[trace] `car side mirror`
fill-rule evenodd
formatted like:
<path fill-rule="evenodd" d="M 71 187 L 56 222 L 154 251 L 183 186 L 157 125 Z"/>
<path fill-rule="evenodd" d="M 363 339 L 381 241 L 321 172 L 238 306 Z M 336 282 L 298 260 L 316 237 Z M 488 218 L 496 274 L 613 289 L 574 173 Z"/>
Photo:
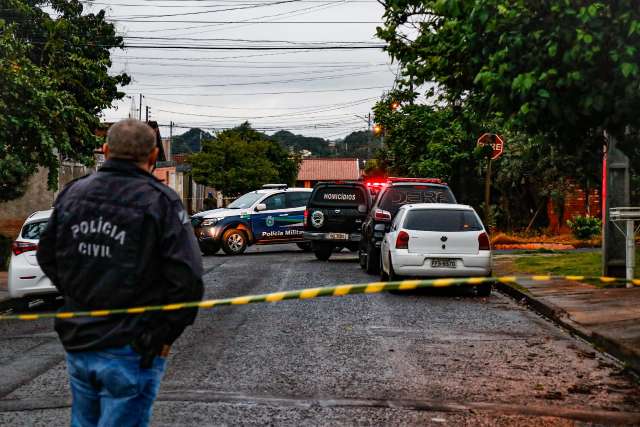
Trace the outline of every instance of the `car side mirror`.
<path fill-rule="evenodd" d="M 357 209 L 359 213 L 366 213 L 367 210 L 366 205 L 362 204 L 358 205 Z"/>
<path fill-rule="evenodd" d="M 262 203 L 258 203 L 260 204 L 256 205 L 255 210 L 259 212 L 262 211 L 266 210 L 267 208 L 266 204 Z"/>

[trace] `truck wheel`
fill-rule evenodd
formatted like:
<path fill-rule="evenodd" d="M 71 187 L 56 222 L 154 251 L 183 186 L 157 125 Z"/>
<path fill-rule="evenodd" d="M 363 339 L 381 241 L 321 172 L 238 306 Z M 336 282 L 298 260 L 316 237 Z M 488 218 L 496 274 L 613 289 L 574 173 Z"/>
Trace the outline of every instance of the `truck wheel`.
<path fill-rule="evenodd" d="M 491 295 L 492 289 L 492 284 L 488 283 L 489 284 L 481 284 L 476 286 L 476 290 L 477 296 L 482 297 L 488 297 Z"/>
<path fill-rule="evenodd" d="M 393 267 L 391 256 L 391 254 L 389 254 L 389 269 L 388 278 L 390 282 L 398 281 L 402 280 L 402 277 L 396 274 Z"/>
<path fill-rule="evenodd" d="M 384 271 L 382 260 L 382 257 L 380 257 L 380 264 L 379 268 L 380 272 L 380 281 L 382 282 L 386 282 L 390 280 L 389 274 Z"/>
<path fill-rule="evenodd" d="M 300 243 L 296 243 L 296 244 L 301 250 L 305 252 L 309 252 L 312 250 L 312 246 L 310 242 L 298 242 Z"/>
<path fill-rule="evenodd" d="M 361 247 L 360 247 L 358 251 L 359 260 L 359 264 L 362 270 L 366 270 L 367 255 L 365 250 Z"/>
<path fill-rule="evenodd" d="M 247 239 L 244 233 L 237 229 L 230 229 L 224 232 L 222 240 L 222 248 L 225 253 L 229 255 L 237 255 L 241 254 L 246 250 L 247 244 Z"/>
<path fill-rule="evenodd" d="M 325 261 L 330 258 L 333 251 L 333 245 L 324 243 L 318 243 L 313 245 L 313 250 L 315 255 L 318 260 Z"/>
<path fill-rule="evenodd" d="M 380 259 L 380 250 L 376 249 L 374 245 L 368 244 L 367 248 L 366 267 L 366 273 L 374 275 L 379 273 Z"/>
<path fill-rule="evenodd" d="M 202 253 L 206 256 L 211 256 L 216 254 L 220 249 L 220 247 L 218 246 L 202 246 L 201 249 Z"/>

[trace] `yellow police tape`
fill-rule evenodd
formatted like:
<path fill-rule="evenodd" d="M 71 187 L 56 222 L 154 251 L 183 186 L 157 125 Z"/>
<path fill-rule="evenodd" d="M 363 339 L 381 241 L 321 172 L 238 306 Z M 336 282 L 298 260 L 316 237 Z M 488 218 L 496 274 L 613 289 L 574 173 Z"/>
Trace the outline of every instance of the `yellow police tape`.
<path fill-rule="evenodd" d="M 210 309 L 217 306 L 232 305 L 239 305 L 268 302 L 272 303 L 285 300 L 307 299 L 332 296 L 342 296 L 356 294 L 367 294 L 398 290 L 413 290 L 421 288 L 438 288 L 463 285 L 473 286 L 482 284 L 505 283 L 516 283 L 523 280 L 540 281 L 562 280 L 600 282 L 605 284 L 618 283 L 631 283 L 636 286 L 640 286 L 640 279 L 629 280 L 611 277 L 589 276 L 563 276 L 538 275 L 532 276 L 475 277 L 463 278 L 446 278 L 427 280 L 408 280 L 392 282 L 376 282 L 361 284 L 349 284 L 279 292 L 257 295 L 252 295 L 230 298 L 168 304 L 164 305 L 72 312 L 0 315 L 0 320 L 32 320 L 58 318 L 63 319 L 78 317 L 102 317 L 116 315 L 135 315 L 150 312 L 179 310 L 190 308 Z"/>

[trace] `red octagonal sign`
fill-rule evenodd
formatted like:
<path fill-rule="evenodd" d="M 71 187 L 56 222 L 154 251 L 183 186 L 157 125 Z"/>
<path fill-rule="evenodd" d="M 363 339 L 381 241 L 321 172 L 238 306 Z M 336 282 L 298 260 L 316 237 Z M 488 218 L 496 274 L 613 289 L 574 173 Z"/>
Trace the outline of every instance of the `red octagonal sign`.
<path fill-rule="evenodd" d="M 482 146 L 486 145 L 490 145 L 493 149 L 491 160 L 495 160 L 503 154 L 504 150 L 504 141 L 498 134 L 485 133 L 478 139 L 477 144 Z"/>

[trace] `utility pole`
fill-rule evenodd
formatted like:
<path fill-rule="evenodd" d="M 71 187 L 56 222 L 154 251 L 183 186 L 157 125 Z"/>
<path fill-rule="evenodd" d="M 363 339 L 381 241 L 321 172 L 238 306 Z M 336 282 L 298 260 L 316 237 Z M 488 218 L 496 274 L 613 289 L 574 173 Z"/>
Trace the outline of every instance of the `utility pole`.
<path fill-rule="evenodd" d="M 171 161 L 172 155 L 173 134 L 173 128 L 174 124 L 171 120 L 170 123 L 170 132 L 168 148 L 167 159 L 169 161 Z"/>
<path fill-rule="evenodd" d="M 149 122 L 150 108 L 148 105 L 145 107 L 146 113 L 146 120 L 147 124 Z"/>
<path fill-rule="evenodd" d="M 371 146 L 373 141 L 371 127 L 371 112 L 369 112 L 368 115 L 368 121 L 367 119 L 368 127 L 368 135 L 367 154 L 367 161 L 371 156 Z"/>
<path fill-rule="evenodd" d="M 140 122 L 142 119 L 142 100 L 143 96 L 140 92 L 139 97 L 139 110 L 138 112 Z"/>

